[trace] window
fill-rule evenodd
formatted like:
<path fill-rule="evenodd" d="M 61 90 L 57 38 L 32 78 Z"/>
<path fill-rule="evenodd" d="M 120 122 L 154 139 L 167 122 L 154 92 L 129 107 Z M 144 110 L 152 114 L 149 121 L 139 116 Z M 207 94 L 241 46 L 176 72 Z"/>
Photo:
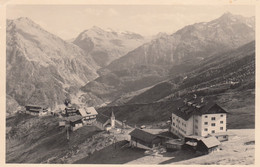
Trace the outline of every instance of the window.
<path fill-rule="evenodd" d="M 208 125 L 208 122 L 204 122 L 204 125 Z"/>
<path fill-rule="evenodd" d="M 197 131 L 196 133 L 195 131 L 195 135 L 198 135 Z"/>
<path fill-rule="evenodd" d="M 215 133 L 215 130 L 210 131 L 213 133 Z"/>
<path fill-rule="evenodd" d="M 213 117 L 212 116 L 211 120 L 215 120 L 217 118 Z"/>
<path fill-rule="evenodd" d="M 215 123 L 212 123 L 211 126 L 215 126 Z"/>
<path fill-rule="evenodd" d="M 199 126 L 195 125 L 195 128 L 198 129 L 198 127 Z"/>
<path fill-rule="evenodd" d="M 223 121 L 220 121 L 220 124 L 223 124 Z"/>
<path fill-rule="evenodd" d="M 220 127 L 220 130 L 223 130 L 223 127 Z"/>
<path fill-rule="evenodd" d="M 206 116 L 205 114 L 205 118 L 208 118 L 207 114 Z"/>
<path fill-rule="evenodd" d="M 219 115 L 222 117 L 223 117 L 223 114 Z"/>
<path fill-rule="evenodd" d="M 172 125 L 175 126 L 175 123 L 173 121 Z"/>
<path fill-rule="evenodd" d="M 204 131 L 208 131 L 207 127 L 206 129 L 205 127 Z"/>
<path fill-rule="evenodd" d="M 198 121 L 199 120 L 195 119 L 195 122 L 198 123 Z"/>

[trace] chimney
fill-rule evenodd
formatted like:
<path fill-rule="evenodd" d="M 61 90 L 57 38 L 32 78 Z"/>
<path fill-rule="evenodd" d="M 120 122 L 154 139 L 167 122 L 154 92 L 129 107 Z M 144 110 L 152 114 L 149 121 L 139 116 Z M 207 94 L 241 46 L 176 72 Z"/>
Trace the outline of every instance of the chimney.
<path fill-rule="evenodd" d="M 201 103 L 204 103 L 204 97 L 201 98 Z"/>
<path fill-rule="evenodd" d="M 193 98 L 196 99 L 197 97 L 196 93 L 195 95 L 194 93 Z"/>

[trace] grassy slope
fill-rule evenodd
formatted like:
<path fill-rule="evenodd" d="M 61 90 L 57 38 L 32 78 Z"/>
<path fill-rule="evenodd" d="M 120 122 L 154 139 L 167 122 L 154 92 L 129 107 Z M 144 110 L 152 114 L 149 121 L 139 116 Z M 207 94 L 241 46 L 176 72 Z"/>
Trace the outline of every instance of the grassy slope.
<path fill-rule="evenodd" d="M 159 126 L 165 126 L 166 121 L 169 120 L 171 113 L 171 108 L 176 107 L 173 100 L 167 101 L 145 104 L 134 104 L 121 106 L 105 107 L 98 109 L 98 113 L 99 112 L 109 115 L 112 109 L 115 114 L 117 119 L 122 120 L 127 120 L 127 123 L 133 126 L 136 125 L 149 125 L 162 124 Z M 254 93 L 254 89 L 245 90 L 241 90 L 233 90 L 227 91 L 223 93 L 206 97 L 206 98 L 215 100 L 228 111 L 228 116 L 227 120 L 228 124 L 227 127 L 232 129 L 245 128 L 254 128 L 255 120 L 254 97 L 255 99 Z"/>
<path fill-rule="evenodd" d="M 7 133 L 6 146 L 6 163 L 11 163 L 70 163 L 76 160 L 81 157 L 84 157 L 89 154 L 93 153 L 96 149 L 100 149 L 112 143 L 111 136 L 105 134 L 95 127 L 88 126 L 78 129 L 77 131 L 71 132 L 70 141 L 67 141 L 66 136 L 66 132 L 64 128 L 60 129 L 58 126 L 58 118 L 49 116 L 40 118 L 22 114 L 17 115 L 7 119 L 7 127 L 12 129 Z"/>

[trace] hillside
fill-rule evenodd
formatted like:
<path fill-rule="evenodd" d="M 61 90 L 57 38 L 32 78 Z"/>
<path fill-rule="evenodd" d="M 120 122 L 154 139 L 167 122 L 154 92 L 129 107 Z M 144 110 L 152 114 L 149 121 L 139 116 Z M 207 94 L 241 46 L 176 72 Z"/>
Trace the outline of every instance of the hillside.
<path fill-rule="evenodd" d="M 100 101 L 94 100 L 88 102 L 89 105 L 99 105 L 103 103 L 109 103 L 113 100 L 119 98 L 123 95 L 132 92 L 151 86 L 161 81 L 165 80 L 165 74 L 167 71 L 161 68 L 154 66 L 140 66 L 137 68 L 129 69 L 118 71 L 111 72 L 101 76 L 94 80 L 88 83 L 80 89 L 84 92 L 82 96 L 87 97 L 94 97 L 94 99 L 98 99 Z"/>
<path fill-rule="evenodd" d="M 233 78 L 240 72 L 236 72 L 238 66 L 245 61 L 253 62 L 254 44 L 248 44 L 250 47 L 241 48 L 236 51 L 236 49 L 254 40 L 255 36 L 254 22 L 254 18 L 247 18 L 227 13 L 212 21 L 199 23 L 184 27 L 175 33 L 171 35 L 164 34 L 155 39 L 150 42 L 144 44 L 120 58 L 115 60 L 105 67 L 101 69 L 101 76 L 95 80 L 85 85 L 81 90 L 92 96 L 99 97 L 103 102 L 107 103 L 112 102 L 116 105 L 116 100 L 128 95 L 130 92 L 156 85 L 155 87 L 136 96 L 132 99 L 128 97 L 129 103 L 146 103 L 156 101 L 170 95 L 178 89 L 185 90 L 188 88 L 191 90 L 193 86 L 205 87 L 205 80 L 212 80 L 208 85 L 215 85 L 212 83 L 221 81 L 213 81 L 212 79 L 227 70 L 237 74 L 230 74 L 227 78 Z M 183 76 L 193 70 L 198 70 L 194 74 L 190 73 L 187 80 L 182 83 Z M 140 78 L 135 76 L 147 77 L 152 78 L 147 82 L 139 82 Z M 241 69 L 243 73 L 249 69 Z M 130 86 L 128 81 L 133 82 Z M 228 66 L 233 63 L 233 67 Z M 168 80 L 164 83 L 161 81 Z M 134 77 L 131 73 L 135 73 Z M 249 50 L 251 52 L 245 53 Z M 197 77 L 201 78 L 199 81 Z M 243 56 L 249 56 L 246 58 Z M 250 68 L 249 66 L 244 68 Z"/>
<path fill-rule="evenodd" d="M 113 136 L 104 133 L 96 127 L 92 126 L 86 126 L 81 128 L 74 132 L 70 132 L 70 139 L 68 142 L 65 128 L 60 128 L 58 125 L 59 118 L 51 116 L 43 117 L 36 117 L 24 114 L 16 114 L 15 116 L 7 119 L 6 123 L 7 129 L 10 130 L 6 132 L 6 163 L 57 163 L 61 164 L 66 163 L 71 163 L 89 155 L 93 154 L 94 151 L 99 150 L 103 148 L 112 144 L 113 140 Z"/>
<path fill-rule="evenodd" d="M 254 153 L 255 147 L 254 129 L 228 129 L 229 137 L 229 141 L 223 142 L 221 146 L 221 150 L 204 156 L 200 156 L 184 150 L 163 153 L 155 156 L 146 154 L 144 149 L 127 147 L 128 142 L 124 138 L 120 139 L 119 137 L 115 145 L 113 141 L 114 136 L 111 134 L 105 133 L 92 126 L 86 126 L 81 128 L 76 131 L 70 133 L 70 140 L 66 140 L 66 132 L 64 128 L 58 128 L 58 118 L 50 116 L 44 117 L 38 117 L 22 114 L 18 114 L 14 117 L 7 118 L 6 145 L 6 164 L 19 163 L 25 163 L 62 164 L 66 163 L 87 164 L 183 164 L 202 164 L 206 165 L 213 164 L 253 164 L 255 157 Z"/>
<path fill-rule="evenodd" d="M 93 26 L 93 27 L 89 29 L 84 31 L 77 36 L 73 42 L 75 44 L 84 50 L 85 52 L 90 54 L 95 61 L 99 66 L 103 67 L 107 65 L 114 60 L 124 55 L 128 52 L 136 48 L 141 45 L 145 42 L 147 41 L 144 37 L 139 34 L 127 31 L 121 32 L 117 32 L 111 29 L 107 30 L 104 30 L 96 26 Z"/>
<path fill-rule="evenodd" d="M 67 42 L 43 29 L 31 20 L 27 18 L 20 18 L 13 20 L 7 20 L 7 27 L 6 34 L 7 32 L 6 63 L 6 94 L 9 96 L 20 105 L 31 104 L 45 104 L 54 107 L 58 103 L 62 103 L 65 97 L 66 91 L 70 86 L 81 86 L 97 77 L 96 71 L 98 67 L 95 63 L 91 56 L 87 55 L 84 51 L 75 45 Z"/>
<path fill-rule="evenodd" d="M 169 119 L 172 112 L 172 109 L 176 107 L 176 103 L 180 100 L 178 99 L 174 99 L 172 100 L 166 100 L 158 102 L 142 104 L 127 104 L 120 106 L 108 106 L 99 108 L 98 112 L 106 115 L 110 115 L 111 111 L 113 111 L 117 119 L 122 121 L 126 120 L 127 124 L 133 126 L 138 125 L 136 126 L 146 125 L 146 127 L 159 128 L 163 128 L 168 127 L 167 122 Z M 212 100 L 216 102 L 228 112 L 227 121 L 228 122 L 227 127 L 229 129 L 246 129 L 255 128 L 255 103 L 253 99 L 255 98 L 255 89 L 248 89 L 244 90 L 239 88 L 233 90 L 229 90 L 223 93 L 216 94 L 210 95 L 205 95 L 205 100 Z"/>
<path fill-rule="evenodd" d="M 241 89 L 248 89 L 254 88 L 255 78 L 255 42 L 253 41 L 236 49 L 220 54 L 215 55 L 201 61 L 196 66 L 194 65 L 190 70 L 190 71 L 161 83 L 156 85 L 153 87 L 138 95 L 134 96 L 127 101 L 125 101 L 125 104 L 142 103 L 149 103 L 179 96 L 189 93 L 195 93 L 199 95 L 205 95 L 216 94 L 224 92 L 230 88 L 232 82 L 238 82 Z"/>

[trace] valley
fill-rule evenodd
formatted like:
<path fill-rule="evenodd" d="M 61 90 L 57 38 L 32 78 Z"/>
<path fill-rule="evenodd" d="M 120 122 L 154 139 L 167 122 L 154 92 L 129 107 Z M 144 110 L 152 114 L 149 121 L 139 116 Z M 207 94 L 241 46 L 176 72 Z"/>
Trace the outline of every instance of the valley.
<path fill-rule="evenodd" d="M 29 18 L 25 17 L 7 20 L 6 31 L 6 163 L 11 164 L 17 163 L 70 164 L 197 164 L 201 165 L 218 164 L 254 164 L 255 136 L 255 84 L 256 64 L 255 17 L 245 17 L 227 12 L 219 17 L 207 22 L 198 22 L 184 27 L 171 34 L 161 32 L 154 36 L 146 36 L 130 31 L 118 31 L 93 26 L 84 30 L 69 40 L 65 40 L 45 30 L 38 24 Z M 184 141 L 192 135 L 206 139 L 212 137 L 219 143 L 219 137 L 214 137 L 215 130 L 219 131 L 224 130 L 228 135 L 229 139 L 216 146 L 213 152 L 207 145 L 207 155 L 199 155 L 194 145 L 190 146 L 191 150 L 183 150 L 189 141 Z M 178 139 L 182 142 L 181 149 L 172 152 L 166 149 L 168 140 Z M 182 126 L 176 125 L 185 135 L 180 137 L 171 130 L 175 127 L 174 116 L 181 118 L 175 121 L 183 120 Z M 202 127 L 209 124 L 219 129 L 214 130 Z M 212 122 L 202 122 L 203 118 L 207 118 L 210 114 Z M 207 131 L 208 135 L 199 135 L 195 129 L 199 128 L 201 133 Z M 225 118 L 225 122 L 217 120 L 214 114 L 219 115 L 220 119 Z M 198 145 L 203 139 L 196 139 Z M 137 147 L 139 141 L 143 146 Z M 192 125 L 187 123 L 192 119 Z M 222 125 L 216 127 L 217 122 Z M 156 139 L 159 143 L 153 143 Z M 135 131 L 137 135 L 131 133 Z"/>

